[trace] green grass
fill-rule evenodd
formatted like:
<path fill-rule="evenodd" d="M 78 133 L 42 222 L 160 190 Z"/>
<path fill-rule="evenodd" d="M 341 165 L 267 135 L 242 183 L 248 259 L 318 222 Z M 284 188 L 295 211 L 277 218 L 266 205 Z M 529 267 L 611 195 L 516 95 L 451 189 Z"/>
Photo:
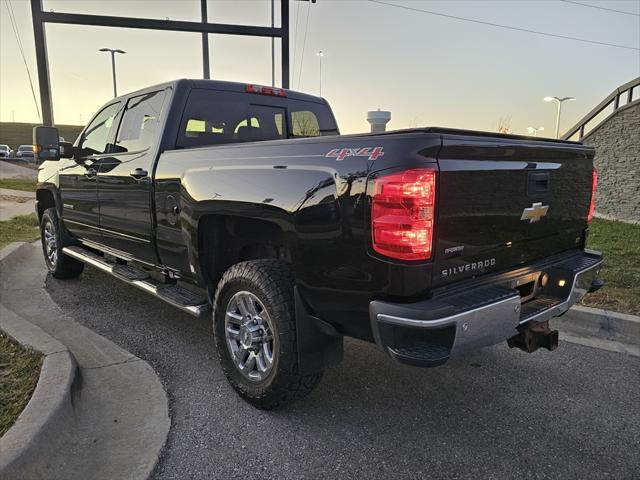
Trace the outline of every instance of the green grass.
<path fill-rule="evenodd" d="M 6 433 L 26 406 L 37 384 L 42 363 L 42 355 L 32 350 L 25 349 L 11 342 L 7 337 L 0 335 L 0 437 Z"/>
<path fill-rule="evenodd" d="M 12 242 L 31 242 L 39 238 L 40 234 L 36 214 L 18 216 L 6 221 L 0 221 L 0 249 Z"/>
<path fill-rule="evenodd" d="M 600 276 L 605 280 L 606 284 L 600 291 L 587 295 L 583 301 L 584 305 L 607 309 L 619 312 L 640 315 L 640 225 L 633 225 L 620 222 L 600 219 L 594 219 L 591 225 L 588 240 L 588 248 L 605 252 L 605 265 Z"/>
<path fill-rule="evenodd" d="M 34 179 L 9 178 L 5 179 L 0 179 L 0 188 L 11 189 L 15 190 L 35 192 L 37 181 Z"/>
<path fill-rule="evenodd" d="M 32 134 L 33 128 L 36 124 L 13 122 L 0 122 L 0 144 L 6 144 L 15 149 L 20 145 L 27 144 L 32 144 Z M 59 131 L 60 136 L 64 137 L 66 141 L 72 142 L 76 139 L 83 127 L 72 125 L 56 125 Z"/>

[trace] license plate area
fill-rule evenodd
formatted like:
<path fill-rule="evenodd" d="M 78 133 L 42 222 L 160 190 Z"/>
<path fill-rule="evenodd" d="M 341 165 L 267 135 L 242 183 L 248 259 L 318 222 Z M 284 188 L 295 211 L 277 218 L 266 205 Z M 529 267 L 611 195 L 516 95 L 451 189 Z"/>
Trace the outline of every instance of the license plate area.
<path fill-rule="evenodd" d="M 534 298 L 541 286 L 539 284 L 541 272 L 535 272 L 515 278 L 511 280 L 507 284 L 509 288 L 517 290 L 520 294 L 520 300 L 522 304 Z"/>

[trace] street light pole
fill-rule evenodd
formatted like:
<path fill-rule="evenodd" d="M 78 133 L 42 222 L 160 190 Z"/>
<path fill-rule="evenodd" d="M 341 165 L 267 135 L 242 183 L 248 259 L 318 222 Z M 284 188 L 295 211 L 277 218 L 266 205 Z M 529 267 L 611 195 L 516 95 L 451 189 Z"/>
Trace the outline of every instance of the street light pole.
<path fill-rule="evenodd" d="M 549 102 L 556 101 L 557 103 L 556 129 L 556 138 L 559 138 L 559 133 L 561 113 L 562 103 L 566 101 L 572 101 L 577 100 L 573 97 L 562 97 L 564 98 L 556 97 L 552 97 L 548 96 L 544 98 L 544 101 Z"/>
<path fill-rule="evenodd" d="M 275 87 L 275 37 L 271 37 L 271 59 L 272 81 L 272 87 Z M 274 28 L 274 0 L 271 0 L 271 27 Z"/>
<path fill-rule="evenodd" d="M 110 52 L 111 56 L 112 69 L 113 85 L 114 98 L 118 96 L 117 93 L 116 70 L 115 61 L 115 53 L 125 54 L 126 52 L 122 50 L 118 49 L 101 48 L 99 51 L 102 52 Z"/>
<path fill-rule="evenodd" d="M 321 98 L 322 94 L 322 58 L 324 54 L 323 54 L 322 50 L 320 50 L 315 54 L 318 56 L 319 60 L 319 95 Z"/>

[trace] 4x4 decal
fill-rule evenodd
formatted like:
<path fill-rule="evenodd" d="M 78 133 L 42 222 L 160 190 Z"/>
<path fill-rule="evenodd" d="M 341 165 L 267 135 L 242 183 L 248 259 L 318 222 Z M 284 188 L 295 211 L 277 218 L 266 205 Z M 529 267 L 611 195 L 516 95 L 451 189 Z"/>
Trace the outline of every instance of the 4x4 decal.
<path fill-rule="evenodd" d="M 383 147 L 378 146 L 376 147 L 347 148 L 337 149 L 333 149 L 328 152 L 325 156 L 331 158 L 336 158 L 337 161 L 341 161 L 348 157 L 368 157 L 368 159 L 374 161 L 379 157 L 384 156 Z"/>

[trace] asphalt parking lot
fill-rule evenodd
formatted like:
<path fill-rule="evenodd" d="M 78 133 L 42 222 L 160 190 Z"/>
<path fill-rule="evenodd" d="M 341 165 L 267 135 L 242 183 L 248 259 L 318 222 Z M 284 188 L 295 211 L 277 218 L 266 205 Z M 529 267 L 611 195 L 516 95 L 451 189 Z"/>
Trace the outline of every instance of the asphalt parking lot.
<path fill-rule="evenodd" d="M 371 345 L 347 339 L 344 363 L 328 371 L 319 387 L 309 398 L 279 412 L 261 412 L 241 401 L 225 380 L 215 356 L 210 323 L 195 319 L 100 272 L 88 268 L 78 280 L 59 281 L 49 277 L 46 286 L 55 302 L 70 316 L 152 364 L 168 391 L 172 421 L 167 445 L 153 476 L 158 479 L 216 478 L 316 479 L 323 478 L 410 478 L 485 479 L 532 478 L 627 479 L 638 478 L 640 456 L 640 359 L 563 342 L 556 352 L 540 351 L 530 355 L 500 345 L 436 369 L 425 370 L 397 365 Z"/>

